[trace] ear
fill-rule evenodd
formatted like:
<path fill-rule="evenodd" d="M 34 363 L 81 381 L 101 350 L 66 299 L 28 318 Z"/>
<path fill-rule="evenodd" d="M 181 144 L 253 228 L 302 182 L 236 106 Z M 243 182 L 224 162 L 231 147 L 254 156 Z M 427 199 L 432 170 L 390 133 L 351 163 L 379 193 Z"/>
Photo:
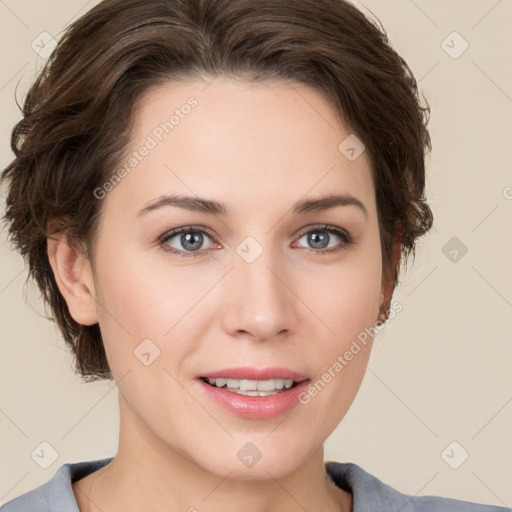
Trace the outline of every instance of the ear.
<path fill-rule="evenodd" d="M 402 231 L 398 230 L 393 241 L 391 258 L 390 273 L 389 275 L 383 274 L 381 289 L 381 294 L 380 313 L 379 318 L 383 317 L 387 318 L 388 313 L 391 306 L 391 301 L 395 287 L 394 278 L 394 274 L 400 262 L 401 253 Z"/>
<path fill-rule="evenodd" d="M 55 233 L 47 236 L 47 252 L 50 264 L 54 274 L 57 285 L 66 302 L 72 318 L 78 323 L 84 325 L 95 325 L 98 321 L 96 295 L 94 288 L 92 269 L 87 256 L 68 243 L 68 237 L 63 233 Z"/>

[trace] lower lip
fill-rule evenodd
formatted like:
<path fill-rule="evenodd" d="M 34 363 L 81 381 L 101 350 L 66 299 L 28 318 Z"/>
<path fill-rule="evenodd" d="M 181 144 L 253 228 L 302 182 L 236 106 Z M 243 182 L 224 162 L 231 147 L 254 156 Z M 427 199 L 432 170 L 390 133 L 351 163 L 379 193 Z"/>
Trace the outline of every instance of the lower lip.
<path fill-rule="evenodd" d="M 277 394 L 263 397 L 242 395 L 231 392 L 224 389 L 214 387 L 208 384 L 201 379 L 198 379 L 199 384 L 208 397 L 230 412 L 238 416 L 253 419 L 268 419 L 276 417 L 290 410 L 299 403 L 299 396 L 307 387 L 309 383 L 309 378 L 287 390 Z"/>

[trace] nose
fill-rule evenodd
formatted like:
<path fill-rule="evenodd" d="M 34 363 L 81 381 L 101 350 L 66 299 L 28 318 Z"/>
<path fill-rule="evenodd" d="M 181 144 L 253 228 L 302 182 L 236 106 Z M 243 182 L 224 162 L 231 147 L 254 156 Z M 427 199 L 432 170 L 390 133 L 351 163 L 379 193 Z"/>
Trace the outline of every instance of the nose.
<path fill-rule="evenodd" d="M 297 309 L 299 300 L 293 291 L 293 284 L 290 271 L 282 260 L 278 261 L 271 250 L 264 250 L 254 261 L 249 262 L 236 255 L 233 269 L 229 274 L 224 290 L 226 307 L 224 317 L 224 329 L 231 335 L 239 338 L 243 337 L 259 341 L 279 339 L 289 336 L 297 328 L 299 320 Z"/>

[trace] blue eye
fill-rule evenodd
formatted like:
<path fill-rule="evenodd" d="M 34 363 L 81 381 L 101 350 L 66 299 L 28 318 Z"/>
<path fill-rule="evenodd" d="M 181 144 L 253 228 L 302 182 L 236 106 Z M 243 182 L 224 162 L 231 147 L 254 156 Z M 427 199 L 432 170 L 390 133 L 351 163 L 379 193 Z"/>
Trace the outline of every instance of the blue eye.
<path fill-rule="evenodd" d="M 204 250 L 203 245 L 205 241 L 205 238 L 210 238 L 210 236 L 205 228 L 197 228 L 190 226 L 182 228 L 179 228 L 164 235 L 160 241 L 166 251 L 187 257 L 190 256 L 198 256 L 203 254 Z M 171 244 L 168 242 L 173 241 L 173 238 L 177 240 Z M 176 247 L 177 244 L 182 247 Z"/>
<path fill-rule="evenodd" d="M 350 235 L 346 232 L 335 227 L 324 225 L 326 226 L 317 226 L 304 233 L 299 239 L 298 241 L 305 239 L 306 243 L 310 245 L 310 247 L 306 247 L 309 251 L 318 254 L 333 253 L 338 251 L 353 243 L 354 243 Z M 340 239 L 342 243 L 338 243 L 333 245 L 329 245 L 333 237 Z"/>
<path fill-rule="evenodd" d="M 160 239 L 160 243 L 163 247 L 165 251 L 185 257 L 194 256 L 200 256 L 204 254 L 212 244 L 214 236 L 208 229 L 202 227 L 186 226 L 171 231 L 164 234 Z M 300 245 L 296 245 L 300 240 L 305 239 L 310 246 L 304 248 L 314 255 L 320 255 L 330 253 L 334 253 L 343 249 L 354 242 L 349 233 L 341 229 L 326 225 L 320 226 L 315 226 L 307 231 L 303 232 L 298 240 L 292 247 L 304 247 Z M 333 237 L 339 241 L 333 245 L 332 243 Z M 211 242 L 207 243 L 208 238 Z"/>

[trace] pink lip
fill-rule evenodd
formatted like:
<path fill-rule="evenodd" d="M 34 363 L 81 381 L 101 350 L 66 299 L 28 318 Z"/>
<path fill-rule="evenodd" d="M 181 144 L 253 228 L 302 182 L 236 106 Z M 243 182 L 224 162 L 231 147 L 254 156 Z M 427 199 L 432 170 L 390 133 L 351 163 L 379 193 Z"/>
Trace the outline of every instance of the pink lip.
<path fill-rule="evenodd" d="M 276 417 L 286 412 L 299 404 L 299 397 L 301 393 L 306 391 L 311 379 L 305 379 L 291 388 L 275 395 L 261 397 L 240 395 L 223 389 L 212 386 L 199 378 L 197 382 L 208 398 L 212 400 L 228 411 L 238 416 L 251 419 L 268 419 Z M 267 380 L 259 378 L 255 380 Z M 271 369 L 273 373 L 275 369 Z"/>
<path fill-rule="evenodd" d="M 199 375 L 198 377 L 215 378 L 227 378 L 240 380 L 244 379 L 251 380 L 263 380 L 278 379 L 293 380 L 296 382 L 301 382 L 307 379 L 307 376 L 286 368 L 273 367 L 260 369 L 249 367 L 234 367 L 220 370 Z"/>

